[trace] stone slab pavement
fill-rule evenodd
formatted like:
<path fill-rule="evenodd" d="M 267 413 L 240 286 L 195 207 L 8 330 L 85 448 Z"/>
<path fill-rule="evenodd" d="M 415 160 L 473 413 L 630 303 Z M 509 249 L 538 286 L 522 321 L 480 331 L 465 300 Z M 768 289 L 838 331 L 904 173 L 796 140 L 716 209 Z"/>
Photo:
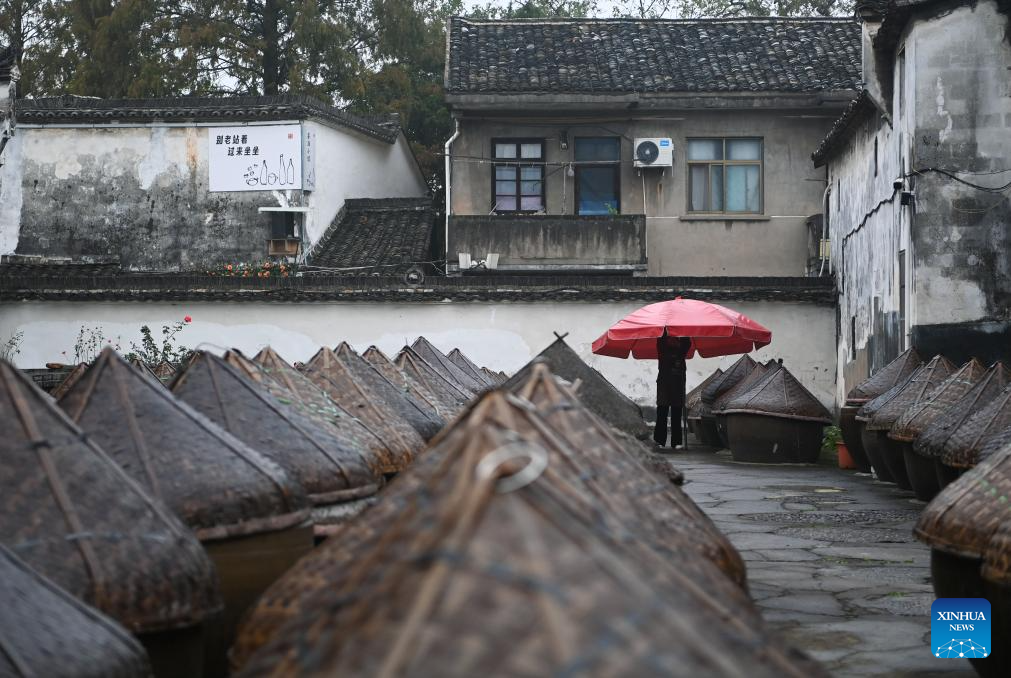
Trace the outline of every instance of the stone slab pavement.
<path fill-rule="evenodd" d="M 740 464 L 732 461 L 729 453 L 690 450 L 664 455 L 687 477 L 683 488 L 708 514 L 735 545 L 747 564 L 750 592 L 771 628 L 819 661 L 836 677 L 967 677 L 976 675 L 967 660 L 937 659 L 930 652 L 930 606 L 934 599 L 930 581 L 929 550 L 912 536 L 912 529 L 924 503 L 892 484 L 878 482 L 869 475 L 822 466 Z"/>

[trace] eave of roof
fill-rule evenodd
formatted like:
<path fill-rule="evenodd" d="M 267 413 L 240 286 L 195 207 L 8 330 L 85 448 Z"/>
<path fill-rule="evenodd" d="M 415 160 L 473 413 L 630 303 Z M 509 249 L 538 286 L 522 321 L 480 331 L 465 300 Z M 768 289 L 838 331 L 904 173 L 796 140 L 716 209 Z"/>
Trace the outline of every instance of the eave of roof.
<path fill-rule="evenodd" d="M 103 99 L 65 95 L 59 97 L 18 100 L 18 122 L 26 124 L 97 124 L 117 122 L 217 122 L 221 123 L 305 119 L 315 119 L 354 131 L 389 144 L 395 143 L 400 132 L 398 123 L 392 118 L 356 116 L 308 96 L 294 95 L 228 97 L 188 97 L 153 99 Z"/>
<path fill-rule="evenodd" d="M 452 277 L 429 276 L 421 284 L 407 284 L 400 276 L 358 276 L 322 273 L 283 278 L 242 278 L 211 276 L 201 273 L 176 273 L 62 274 L 50 270 L 36 274 L 24 268 L 7 270 L 0 265 L 0 301 L 190 301 L 317 302 L 333 301 L 370 303 L 383 302 L 408 303 L 510 301 L 571 302 L 602 301 L 661 301 L 680 295 L 702 300 L 765 301 L 803 302 L 829 306 L 836 304 L 834 280 L 828 277 L 676 277 L 589 276 L 567 275 L 518 276 L 489 275 Z"/>
<path fill-rule="evenodd" d="M 826 164 L 851 136 L 854 130 L 863 122 L 879 111 L 869 94 L 868 90 L 861 90 L 857 97 L 849 104 L 842 114 L 833 124 L 830 130 L 811 157 L 816 167 L 820 167 Z"/>

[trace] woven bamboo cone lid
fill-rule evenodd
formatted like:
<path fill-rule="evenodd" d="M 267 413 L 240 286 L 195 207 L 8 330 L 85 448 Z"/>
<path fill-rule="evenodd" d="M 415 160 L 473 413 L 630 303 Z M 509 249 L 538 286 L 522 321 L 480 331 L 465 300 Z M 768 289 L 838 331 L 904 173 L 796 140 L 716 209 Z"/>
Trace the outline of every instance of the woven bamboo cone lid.
<path fill-rule="evenodd" d="M 420 434 L 408 423 L 387 409 L 384 401 L 361 384 L 351 369 L 328 347 L 322 347 L 300 370 L 317 386 L 352 415 L 364 421 L 382 440 L 390 452 L 390 458 L 384 461 L 383 473 L 396 473 L 407 467 L 425 444 Z"/>
<path fill-rule="evenodd" d="M 686 394 L 685 403 L 688 419 L 698 419 L 701 417 L 702 395 L 703 390 L 714 380 L 720 377 L 723 373 L 722 369 L 718 368 L 716 370 Z"/>
<path fill-rule="evenodd" d="M 453 363 L 450 359 L 423 336 L 420 336 L 410 347 L 430 364 L 472 396 L 477 395 L 488 388 L 483 381 L 473 377 Z"/>
<path fill-rule="evenodd" d="M 380 435 L 369 427 L 366 422 L 352 415 L 307 376 L 286 361 L 269 347 L 265 347 L 251 360 L 234 350 L 228 351 L 223 358 L 276 398 L 289 404 L 305 416 L 332 431 L 345 444 L 356 448 L 363 452 L 373 469 L 378 473 L 388 466 L 394 455 Z"/>
<path fill-rule="evenodd" d="M 115 622 L 72 596 L 31 569 L 6 548 L 0 545 L 0 675 L 14 677 L 44 676 L 50 678 L 149 678 L 150 669 L 144 648 Z"/>
<path fill-rule="evenodd" d="M 953 468 L 970 468 L 984 460 L 981 453 L 991 436 L 998 434 L 1011 425 L 1011 386 L 1008 386 L 984 407 L 968 418 L 954 431 L 945 443 L 940 456 L 942 463 Z"/>
<path fill-rule="evenodd" d="M 375 494 L 383 480 L 372 468 L 363 452 L 343 441 L 336 431 L 304 415 L 290 402 L 276 398 L 223 359 L 202 351 L 173 382 L 172 391 L 174 395 L 279 466 L 294 480 L 303 487 L 314 505 L 326 505 L 348 501 Z"/>
<path fill-rule="evenodd" d="M 379 370 L 353 350 L 347 342 L 342 342 L 333 350 L 336 355 L 373 397 L 381 400 L 385 410 L 390 414 L 404 420 L 412 426 L 424 440 L 430 439 L 445 425 L 445 421 L 424 401 L 400 389 L 383 375 Z"/>
<path fill-rule="evenodd" d="M 132 368 L 111 349 L 106 349 L 78 382 L 59 402 L 62 409 L 146 490 L 172 508 L 203 542 L 283 529 L 309 520 L 309 504 L 304 489 L 275 463 L 259 453 Z"/>
<path fill-rule="evenodd" d="M 923 361 L 914 348 L 909 348 L 894 359 L 851 390 L 847 395 L 846 402 L 850 405 L 857 405 L 866 403 L 902 384 L 921 366 Z"/>
<path fill-rule="evenodd" d="M 981 559 L 998 527 L 1011 523 L 1011 446 L 1006 446 L 944 488 L 925 508 L 914 529 L 915 536 L 933 548 L 954 555 L 974 559 Z"/>
<path fill-rule="evenodd" d="M 975 358 L 966 363 L 942 382 L 932 391 L 900 415 L 890 429 L 888 437 L 898 441 L 910 442 L 946 412 L 978 383 L 987 374 L 987 369 Z"/>
<path fill-rule="evenodd" d="M 194 626 L 220 611 L 222 605 L 213 566 L 197 539 L 168 508 L 151 497 L 83 433 L 50 399 L 16 368 L 0 360 L 0 532 L 0 541 L 32 568 L 84 602 L 108 615 L 136 634 Z"/>
<path fill-rule="evenodd" d="M 947 441 L 958 427 L 976 412 L 984 407 L 996 397 L 1007 385 L 1011 384 L 1011 374 L 1002 362 L 996 362 L 976 384 L 962 397 L 953 403 L 928 426 L 920 434 L 913 443 L 914 450 L 922 455 L 934 458 L 939 458 Z"/>
<path fill-rule="evenodd" d="M 380 350 L 376 346 L 370 346 L 361 356 L 377 369 L 386 378 L 403 392 L 411 394 L 414 398 L 436 413 L 443 420 L 448 422 L 453 419 L 460 409 L 454 402 L 442 398 L 423 383 L 397 366 Z"/>
<path fill-rule="evenodd" d="M 611 511 L 605 494 L 588 494 L 578 456 L 528 402 L 498 391 L 483 396 L 464 417 L 443 433 L 404 480 L 423 470 L 425 477 L 409 492 L 383 531 L 364 542 L 350 566 L 252 658 L 239 676 L 422 675 L 454 676 L 551 674 L 577 664 L 591 675 L 638 676 L 669 672 L 667 667 L 702 676 L 824 676 L 818 665 L 798 659 L 767 634 L 756 611 L 745 599 L 723 599 L 698 582 L 719 575 L 707 559 L 685 555 L 678 568 L 644 542 L 619 536 L 627 530 Z M 608 651 L 598 651 L 606 637 Z"/>

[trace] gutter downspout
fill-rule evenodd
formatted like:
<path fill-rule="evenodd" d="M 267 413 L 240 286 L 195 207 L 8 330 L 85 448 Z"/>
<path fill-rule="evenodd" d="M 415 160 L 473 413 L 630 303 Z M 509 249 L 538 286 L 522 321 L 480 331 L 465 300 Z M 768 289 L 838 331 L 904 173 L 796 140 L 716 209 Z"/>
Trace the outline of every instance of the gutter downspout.
<path fill-rule="evenodd" d="M 831 183 L 827 181 L 827 186 L 823 194 L 822 200 L 823 206 L 823 217 L 822 242 L 825 240 L 828 233 L 831 187 Z M 820 278 L 824 273 L 826 259 L 822 258 L 821 265 L 819 273 Z M 831 252 L 829 250 L 829 273 L 832 274 Z M 822 247 L 822 243 L 819 244 L 819 249 Z"/>
<path fill-rule="evenodd" d="M 455 130 L 453 134 L 446 142 L 444 146 L 444 157 L 445 167 L 444 171 L 445 181 L 445 219 L 444 244 L 447 274 L 449 265 L 449 226 L 451 211 L 452 161 L 451 154 L 451 146 L 460 135 L 460 127 L 459 118 L 455 118 Z"/>

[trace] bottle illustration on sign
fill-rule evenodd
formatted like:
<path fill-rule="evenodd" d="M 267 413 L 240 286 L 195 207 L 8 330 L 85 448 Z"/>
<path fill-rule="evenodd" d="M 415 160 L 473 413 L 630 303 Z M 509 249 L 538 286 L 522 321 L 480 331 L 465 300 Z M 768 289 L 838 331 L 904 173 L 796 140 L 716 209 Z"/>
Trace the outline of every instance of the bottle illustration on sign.
<path fill-rule="evenodd" d="M 258 164 L 250 165 L 244 175 L 245 183 L 249 186 L 263 186 L 267 187 L 280 186 L 292 186 L 295 182 L 295 170 L 293 159 L 289 158 L 286 162 L 284 154 L 280 154 L 276 167 L 269 164 L 267 160 L 263 160 Z"/>

